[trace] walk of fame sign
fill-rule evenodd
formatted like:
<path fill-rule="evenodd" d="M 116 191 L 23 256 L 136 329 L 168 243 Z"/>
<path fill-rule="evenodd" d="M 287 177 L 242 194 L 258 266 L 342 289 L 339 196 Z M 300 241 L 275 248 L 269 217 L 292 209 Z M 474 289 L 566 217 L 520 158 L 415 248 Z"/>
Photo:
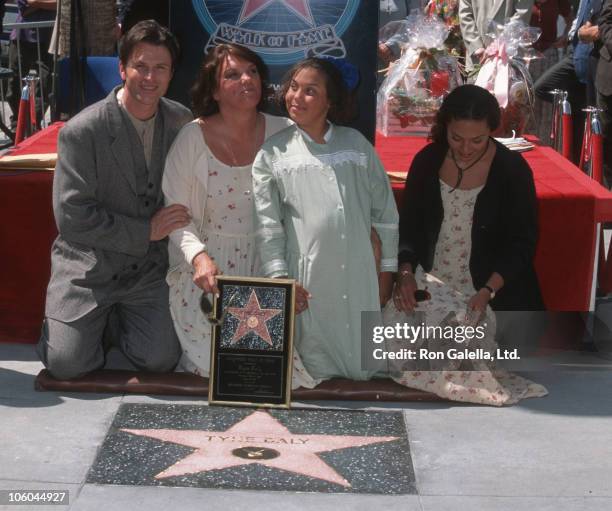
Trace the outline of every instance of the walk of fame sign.
<path fill-rule="evenodd" d="M 240 404 L 252 406 L 275 406 L 288 407 L 290 403 L 294 317 L 295 282 L 288 279 L 268 279 L 220 276 L 218 280 L 219 294 L 213 305 L 213 327 L 209 389 L 209 402 L 215 404 Z"/>
<path fill-rule="evenodd" d="M 288 69 L 300 60 L 310 57 L 323 57 L 343 58 L 359 69 L 360 83 L 357 93 L 357 119 L 350 125 L 358 129 L 373 142 L 375 123 L 376 56 L 378 34 L 378 2 L 372 0 L 173 0 L 169 28 L 179 37 L 181 48 L 181 60 L 175 72 L 167 96 L 190 106 L 189 91 L 197 77 L 204 54 L 214 46 L 226 43 L 233 43 L 245 46 L 259 55 L 268 68 L 268 83 L 277 89 Z M 268 113 L 280 114 L 272 100 L 265 105 Z"/>

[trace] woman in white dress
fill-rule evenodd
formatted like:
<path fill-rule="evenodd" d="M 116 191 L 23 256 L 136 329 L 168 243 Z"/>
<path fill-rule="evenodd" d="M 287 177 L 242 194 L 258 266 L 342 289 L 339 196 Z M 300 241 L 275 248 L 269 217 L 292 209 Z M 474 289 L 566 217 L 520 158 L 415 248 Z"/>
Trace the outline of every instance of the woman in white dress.
<path fill-rule="evenodd" d="M 252 51 L 235 44 L 221 44 L 210 50 L 204 60 L 192 92 L 193 105 L 196 119 L 184 127 L 178 135 L 167 157 L 162 186 L 167 204 L 183 204 L 190 210 L 191 219 L 190 225 L 172 232 L 169 245 L 170 267 L 167 278 L 170 289 L 170 309 L 183 352 L 178 369 L 209 377 L 211 325 L 200 309 L 201 294 L 217 292 L 216 275 L 223 273 L 229 275 L 251 276 L 256 274 L 257 266 L 254 239 L 251 166 L 256 154 L 266 138 L 288 126 L 289 120 L 260 113 L 267 70 L 262 60 Z M 294 386 L 313 387 L 316 383 L 307 376 L 298 358 L 294 363 Z"/>

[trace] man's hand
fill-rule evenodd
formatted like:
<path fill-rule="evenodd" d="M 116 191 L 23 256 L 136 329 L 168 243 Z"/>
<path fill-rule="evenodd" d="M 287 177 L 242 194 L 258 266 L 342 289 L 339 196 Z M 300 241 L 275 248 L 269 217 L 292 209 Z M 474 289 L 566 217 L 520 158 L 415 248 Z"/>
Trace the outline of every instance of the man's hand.
<path fill-rule="evenodd" d="M 187 209 L 185 206 L 178 204 L 173 204 L 173 205 L 162 208 L 155 213 L 151 219 L 150 241 L 158 241 L 163 239 L 174 230 L 184 227 L 189 224 L 191 218 Z"/>
<path fill-rule="evenodd" d="M 599 39 L 599 29 L 598 25 L 593 25 L 588 21 L 583 25 L 582 25 L 578 31 L 578 37 L 581 42 L 592 43 Z"/>

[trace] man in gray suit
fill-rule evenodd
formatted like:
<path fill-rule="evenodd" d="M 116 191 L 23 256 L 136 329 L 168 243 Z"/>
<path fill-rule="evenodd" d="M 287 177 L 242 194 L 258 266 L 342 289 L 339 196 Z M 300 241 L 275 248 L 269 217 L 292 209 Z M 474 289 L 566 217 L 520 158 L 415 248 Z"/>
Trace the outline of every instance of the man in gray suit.
<path fill-rule="evenodd" d="M 486 36 L 491 21 L 502 24 L 506 18 L 511 18 L 520 10 L 522 20 L 529 24 L 534 0 L 459 0 L 459 15 L 461 32 L 466 48 L 466 68 L 469 72 L 479 61 L 488 43 Z"/>
<path fill-rule="evenodd" d="M 120 71 L 124 84 L 111 92 L 107 98 L 85 109 L 67 123 L 59 134 L 58 157 L 53 186 L 53 207 L 59 234 L 52 247 L 52 272 L 47 292 L 45 319 L 37 351 L 54 378 L 74 379 L 104 365 L 106 340 L 117 344 L 132 363 L 140 369 L 160 372 L 172 370 L 179 358 L 180 350 L 169 311 L 168 288 L 165 282 L 167 267 L 167 235 L 175 229 L 187 225 L 189 217 L 186 207 L 179 205 L 162 206 L 161 178 L 166 154 L 178 131 L 191 117 L 190 111 L 178 103 L 162 98 L 167 90 L 178 54 L 178 45 L 173 35 L 154 21 L 139 22 L 125 35 L 120 47 Z"/>

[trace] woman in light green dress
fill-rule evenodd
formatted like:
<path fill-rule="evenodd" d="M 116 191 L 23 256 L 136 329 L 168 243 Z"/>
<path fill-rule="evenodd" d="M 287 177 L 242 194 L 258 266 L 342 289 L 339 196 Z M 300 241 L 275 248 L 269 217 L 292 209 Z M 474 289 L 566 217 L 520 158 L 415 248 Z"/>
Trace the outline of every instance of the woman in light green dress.
<path fill-rule="evenodd" d="M 313 58 L 300 62 L 288 74 L 281 89 L 281 97 L 291 119 L 296 123 L 273 136 L 265 142 L 253 165 L 253 187 L 255 199 L 257 230 L 256 238 L 263 272 L 268 278 L 288 276 L 298 281 L 296 334 L 295 343 L 307 370 L 314 379 L 326 379 L 336 376 L 359 380 L 369 379 L 377 370 L 362 367 L 360 332 L 362 311 L 380 311 L 380 297 L 390 293 L 393 272 L 397 271 L 398 214 L 388 178 L 371 144 L 356 130 L 332 124 L 343 114 L 343 105 L 348 95 L 339 69 L 328 60 Z M 372 228 L 376 230 L 381 242 L 380 280 L 382 289 L 379 296 L 379 278 L 370 238 Z"/>

